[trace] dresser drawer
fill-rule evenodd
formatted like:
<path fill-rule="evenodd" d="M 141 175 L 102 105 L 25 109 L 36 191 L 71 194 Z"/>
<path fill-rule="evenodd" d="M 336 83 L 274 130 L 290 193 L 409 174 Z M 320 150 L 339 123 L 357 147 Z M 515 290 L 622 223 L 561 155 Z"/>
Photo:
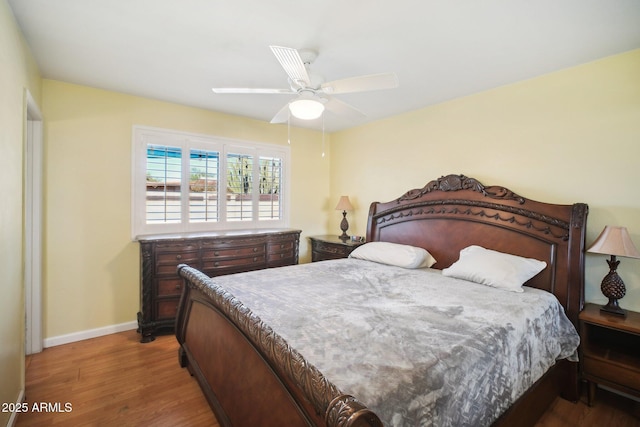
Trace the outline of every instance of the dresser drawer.
<path fill-rule="evenodd" d="M 270 266 L 274 266 L 275 264 L 286 263 L 293 263 L 295 259 L 295 253 L 293 249 L 290 249 L 285 251 L 274 253 L 269 252 L 267 260 Z"/>
<path fill-rule="evenodd" d="M 190 252 L 198 250 L 198 243 L 194 241 L 195 242 L 175 242 L 171 241 L 171 242 L 156 243 L 154 248 L 156 253 L 171 253 Z"/>
<path fill-rule="evenodd" d="M 168 296 L 180 297 L 184 284 L 182 279 L 178 277 L 172 278 L 163 278 L 157 279 L 157 283 L 155 287 L 157 293 L 156 296 L 161 297 L 170 297 Z"/>
<path fill-rule="evenodd" d="M 296 247 L 296 242 L 290 239 L 288 240 L 282 240 L 268 243 L 268 250 L 267 261 L 270 267 L 283 265 L 294 264 L 296 260 L 295 258 L 297 254 Z"/>
<path fill-rule="evenodd" d="M 213 275 L 228 274 L 232 272 L 238 272 L 252 270 L 259 268 L 263 268 L 265 263 L 265 253 L 249 257 L 232 258 L 204 259 L 202 261 L 202 271 L 206 274 Z"/>
<path fill-rule="evenodd" d="M 257 237 L 229 238 L 224 238 L 213 240 L 203 241 L 201 246 L 204 251 L 214 250 L 233 249 L 241 248 L 243 247 L 248 248 L 264 246 L 266 239 L 262 237 Z"/>
<path fill-rule="evenodd" d="M 175 319 L 177 312 L 179 302 L 179 298 L 169 298 L 167 299 L 160 299 L 156 300 L 156 320 L 162 320 Z"/>
<path fill-rule="evenodd" d="M 220 258 L 245 257 L 260 255 L 265 254 L 265 249 L 264 245 L 257 245 L 259 246 L 235 247 L 226 247 L 206 249 L 203 252 L 202 258 L 206 261 L 213 260 L 219 260 Z"/>
<path fill-rule="evenodd" d="M 298 263 L 298 248 L 299 234 L 291 234 L 285 235 L 271 236 L 267 244 L 267 267 L 275 267 L 289 265 L 293 265 Z"/>
<path fill-rule="evenodd" d="M 195 251 L 173 252 L 161 252 L 156 254 L 155 273 L 159 275 L 176 275 L 177 266 L 182 263 L 191 265 L 193 267 L 198 267 L 199 254 L 197 250 Z"/>
<path fill-rule="evenodd" d="M 288 241 L 272 242 L 268 243 L 268 252 L 271 253 L 276 253 L 281 251 L 285 251 L 290 252 L 294 250 L 295 246 L 295 242 L 290 240 Z"/>

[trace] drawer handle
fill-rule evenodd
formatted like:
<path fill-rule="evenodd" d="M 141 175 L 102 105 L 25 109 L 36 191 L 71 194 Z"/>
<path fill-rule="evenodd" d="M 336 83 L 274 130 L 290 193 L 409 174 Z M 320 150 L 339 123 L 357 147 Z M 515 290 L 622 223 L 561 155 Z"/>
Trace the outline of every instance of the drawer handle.
<path fill-rule="evenodd" d="M 214 254 L 215 256 L 219 256 L 219 252 L 217 251 L 215 251 Z"/>
<path fill-rule="evenodd" d="M 221 264 L 217 261 L 213 263 L 214 268 L 215 267 L 217 267 Z"/>
<path fill-rule="evenodd" d="M 253 250 L 254 253 L 257 252 L 258 248 L 256 247 L 254 247 Z"/>
<path fill-rule="evenodd" d="M 254 257 L 253 260 L 253 262 L 256 262 L 257 261 L 257 257 Z"/>
<path fill-rule="evenodd" d="M 181 255 L 177 255 L 176 258 L 177 260 L 181 260 L 182 258 L 182 256 Z"/>
<path fill-rule="evenodd" d="M 285 247 L 285 244 L 281 244 L 280 247 L 281 249 Z"/>
<path fill-rule="evenodd" d="M 179 284 L 177 284 L 175 288 L 177 289 L 175 290 L 180 290 L 181 289 L 181 285 Z"/>

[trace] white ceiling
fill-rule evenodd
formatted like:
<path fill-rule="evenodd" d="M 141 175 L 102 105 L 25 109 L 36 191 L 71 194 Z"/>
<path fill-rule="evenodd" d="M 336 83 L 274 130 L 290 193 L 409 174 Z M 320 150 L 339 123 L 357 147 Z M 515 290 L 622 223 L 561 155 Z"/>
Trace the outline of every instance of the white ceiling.
<path fill-rule="evenodd" d="M 400 85 L 398 89 L 335 96 L 364 112 L 368 118 L 354 123 L 328 113 L 325 122 L 327 131 L 339 130 L 573 66 L 640 47 L 640 0 L 250 0 L 8 0 L 36 59 L 43 77 L 268 121 L 291 99 L 292 95 L 215 95 L 210 87 L 289 87 L 283 70 L 269 49 L 269 44 L 318 50 L 319 54 L 311 69 L 326 81 L 379 72 L 396 72 Z M 296 125 L 319 128 L 322 120 Z"/>

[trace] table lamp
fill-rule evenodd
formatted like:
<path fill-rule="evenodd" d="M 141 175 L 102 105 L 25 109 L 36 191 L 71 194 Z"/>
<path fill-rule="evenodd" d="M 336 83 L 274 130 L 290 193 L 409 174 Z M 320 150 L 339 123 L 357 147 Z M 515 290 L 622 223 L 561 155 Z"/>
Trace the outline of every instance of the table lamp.
<path fill-rule="evenodd" d="M 345 233 L 348 229 L 349 225 L 346 216 L 348 210 L 354 210 L 349 200 L 348 196 L 341 196 L 337 205 L 335 209 L 343 212 L 343 218 L 340 224 L 340 226 L 342 233 L 338 238 L 345 240 L 349 239 L 349 236 Z"/>
<path fill-rule="evenodd" d="M 619 256 L 633 258 L 640 258 L 640 254 L 634 245 L 625 227 L 605 226 L 603 231 L 587 250 L 586 252 L 610 255 L 612 257 L 607 261 L 610 271 L 603 279 L 601 283 L 601 292 L 610 300 L 605 306 L 601 307 L 601 311 L 624 316 L 626 315 L 626 311 L 619 306 L 618 299 L 623 298 L 626 292 L 624 283 L 617 273 L 617 268 L 620 262 L 615 258 Z"/>

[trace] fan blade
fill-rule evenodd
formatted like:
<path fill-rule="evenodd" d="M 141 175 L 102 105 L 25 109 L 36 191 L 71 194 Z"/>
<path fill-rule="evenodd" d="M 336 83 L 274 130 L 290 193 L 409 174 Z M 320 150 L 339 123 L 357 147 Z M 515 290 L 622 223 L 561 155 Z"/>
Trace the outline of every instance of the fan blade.
<path fill-rule="evenodd" d="M 309 87 L 311 84 L 309 75 L 297 49 L 277 46 L 269 46 L 291 80 L 292 81 L 302 87 Z"/>
<path fill-rule="evenodd" d="M 259 88 L 212 88 L 213 92 L 219 94 L 296 94 L 290 89 L 281 89 Z"/>
<path fill-rule="evenodd" d="M 342 101 L 335 98 L 329 98 L 327 102 L 324 104 L 326 109 L 327 110 L 335 114 L 348 120 L 360 120 L 365 118 L 366 114 L 354 107 Z"/>
<path fill-rule="evenodd" d="M 399 84 L 397 76 L 393 73 L 381 73 L 379 74 L 375 74 L 349 78 L 328 82 L 321 85 L 322 90 L 328 94 L 337 94 L 357 92 L 397 88 Z"/>
<path fill-rule="evenodd" d="M 286 103 L 284 107 L 280 109 L 272 119 L 269 123 L 283 123 L 288 121 L 289 117 L 289 103 Z"/>

